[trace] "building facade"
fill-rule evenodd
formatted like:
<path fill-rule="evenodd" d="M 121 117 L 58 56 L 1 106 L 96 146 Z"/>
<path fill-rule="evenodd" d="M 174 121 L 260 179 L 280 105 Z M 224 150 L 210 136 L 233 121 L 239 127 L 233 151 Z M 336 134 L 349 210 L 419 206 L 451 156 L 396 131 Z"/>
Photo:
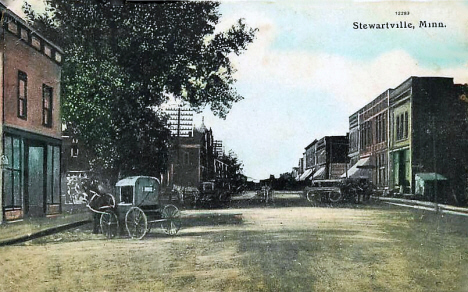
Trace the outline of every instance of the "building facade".
<path fill-rule="evenodd" d="M 364 176 L 370 179 L 380 191 L 407 194 L 417 194 L 416 181 L 418 177 L 433 180 L 443 180 L 449 183 L 439 183 L 439 200 L 450 201 L 466 201 L 467 177 L 467 156 L 464 151 L 468 146 L 468 124 L 467 103 L 463 98 L 466 86 L 454 84 L 453 78 L 435 77 L 411 77 L 395 88 L 387 90 L 355 113 L 349 117 L 350 141 L 350 150 L 349 157 L 352 165 L 347 174 L 349 176 Z"/>
<path fill-rule="evenodd" d="M 1 161 L 2 167 L 2 221 L 59 213 L 61 209 L 60 165 L 61 153 L 60 79 L 63 53 L 61 49 L 40 35 L 15 14 L 0 3 L 3 17 L 1 38 L 1 59 L 2 115 L 1 135 L 3 142 Z"/>
<path fill-rule="evenodd" d="M 346 170 L 348 157 L 347 159 L 349 143 L 348 136 L 326 136 L 318 140 L 315 140 L 306 147 L 305 148 L 305 171 L 299 180 L 316 179 L 328 179 L 339 178 Z"/>
<path fill-rule="evenodd" d="M 457 93 L 457 86 L 453 82 L 453 78 L 431 77 L 411 77 L 392 91 L 390 98 L 390 105 L 389 109 L 390 121 L 389 165 L 390 169 L 389 189 L 405 193 L 415 193 L 415 176 L 419 173 L 429 173 L 440 174 L 439 178 L 445 178 L 449 181 L 446 189 L 439 188 L 440 199 L 451 202 L 456 198 L 462 198 L 463 178 L 466 174 L 464 168 L 466 161 L 464 154 L 467 144 L 465 138 L 466 134 L 464 114 L 466 107 L 460 99 Z"/>
<path fill-rule="evenodd" d="M 197 188 L 201 182 L 227 178 L 229 167 L 222 159 L 221 155 L 216 148 L 220 141 L 214 140 L 212 131 L 203 125 L 199 128 L 194 128 L 192 137 L 174 137 L 174 143 L 169 160 L 167 172 L 162 176 L 162 183 L 163 187 L 180 189 L 193 188 Z"/>

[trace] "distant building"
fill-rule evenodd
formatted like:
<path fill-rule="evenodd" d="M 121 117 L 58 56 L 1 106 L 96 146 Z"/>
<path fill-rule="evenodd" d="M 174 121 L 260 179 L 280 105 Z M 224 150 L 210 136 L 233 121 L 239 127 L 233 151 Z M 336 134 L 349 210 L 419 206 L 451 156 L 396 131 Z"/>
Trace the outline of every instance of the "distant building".
<path fill-rule="evenodd" d="M 349 145 L 348 136 L 326 136 L 318 140 L 315 140 L 307 146 L 305 148 L 305 172 L 301 175 L 299 180 L 303 181 L 310 179 L 331 179 L 340 177 L 346 170 L 347 165 L 348 145 Z"/>
<path fill-rule="evenodd" d="M 299 158 L 297 170 L 297 174 L 295 178 L 297 182 L 301 180 L 301 177 L 304 172 L 304 157 L 300 158 Z M 302 155 L 305 156 L 305 153 Z"/>
<path fill-rule="evenodd" d="M 61 212 L 60 160 L 61 146 L 60 85 L 61 67 L 64 54 L 60 48 L 39 34 L 23 20 L 7 8 L 4 4 L 0 3 L 2 11 L 2 33 L 0 37 L 1 54 L 1 80 L 2 116 L 1 120 L 2 138 L 1 172 L 3 177 L 1 191 L 1 221 L 18 219 L 28 217 L 38 217 Z"/>
<path fill-rule="evenodd" d="M 211 128 L 207 129 L 204 124 L 199 128 L 194 128 L 192 137 L 181 137 L 175 140 L 173 148 L 169 159 L 168 170 L 163 176 L 162 183 L 163 187 L 188 188 L 195 188 L 199 186 L 200 182 L 223 178 L 227 178 L 228 169 L 228 165 L 222 161 L 220 155 L 215 149 L 215 142 Z"/>

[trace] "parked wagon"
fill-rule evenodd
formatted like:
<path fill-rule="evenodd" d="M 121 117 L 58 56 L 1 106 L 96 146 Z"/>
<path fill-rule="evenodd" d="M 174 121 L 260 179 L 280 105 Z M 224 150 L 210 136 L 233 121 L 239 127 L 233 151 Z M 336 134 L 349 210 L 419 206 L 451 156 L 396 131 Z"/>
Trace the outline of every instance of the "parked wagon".
<path fill-rule="evenodd" d="M 358 203 L 364 200 L 368 200 L 373 192 L 374 190 L 372 184 L 366 179 L 359 179 L 345 178 L 341 179 L 312 180 L 311 185 L 305 188 L 303 194 L 306 199 L 313 205 L 324 203 L 330 203 L 351 202 Z"/>
<path fill-rule="evenodd" d="M 134 176 L 122 179 L 116 183 L 114 201 L 114 205 L 102 206 L 98 209 L 92 209 L 93 211 L 101 213 L 100 222 L 101 231 L 107 238 L 112 238 L 118 235 L 123 226 L 131 238 L 140 239 L 146 235 L 154 224 L 159 224 L 164 233 L 171 235 L 176 235 L 181 226 L 180 213 L 179 209 L 173 204 L 164 204 L 164 200 L 160 195 L 160 184 L 157 178 L 146 176 Z"/>
<path fill-rule="evenodd" d="M 207 181 L 201 182 L 198 188 L 194 202 L 199 205 L 206 205 L 214 207 L 229 203 L 231 199 L 232 193 L 229 185 L 221 180 L 214 180 L 212 181 Z"/>

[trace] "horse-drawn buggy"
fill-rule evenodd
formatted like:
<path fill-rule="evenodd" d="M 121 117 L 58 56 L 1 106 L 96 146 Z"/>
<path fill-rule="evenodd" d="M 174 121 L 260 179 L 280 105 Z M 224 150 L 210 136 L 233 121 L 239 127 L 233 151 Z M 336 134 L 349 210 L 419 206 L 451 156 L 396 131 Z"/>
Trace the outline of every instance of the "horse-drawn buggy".
<path fill-rule="evenodd" d="M 160 193 L 160 184 L 157 178 L 146 176 L 134 176 L 122 179 L 116 183 L 114 195 L 91 191 L 92 197 L 89 199 L 88 206 L 93 212 L 100 215 L 100 224 L 101 232 L 108 238 L 112 238 L 118 235 L 124 226 L 128 234 L 131 238 L 141 239 L 149 232 L 153 224 L 160 224 L 161 229 L 168 235 L 176 235 L 181 226 L 180 211 L 176 206 L 171 204 L 166 204 Z"/>
<path fill-rule="evenodd" d="M 343 178 L 341 179 L 312 180 L 311 185 L 305 188 L 303 194 L 306 199 L 313 205 L 324 203 L 331 203 L 350 202 L 359 203 L 369 199 L 374 190 L 372 184 L 366 179 Z"/>

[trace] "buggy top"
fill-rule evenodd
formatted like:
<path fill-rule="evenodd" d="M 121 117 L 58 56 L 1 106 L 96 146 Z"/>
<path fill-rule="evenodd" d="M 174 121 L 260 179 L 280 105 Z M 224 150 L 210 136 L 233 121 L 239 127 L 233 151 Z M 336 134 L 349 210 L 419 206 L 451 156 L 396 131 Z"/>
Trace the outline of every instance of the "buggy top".
<path fill-rule="evenodd" d="M 146 206 L 153 206 L 159 204 L 159 189 L 160 183 L 158 179 L 154 177 L 146 176 L 131 176 L 133 177 L 128 177 L 121 180 L 116 183 L 116 198 L 118 206 L 119 205 Z"/>

